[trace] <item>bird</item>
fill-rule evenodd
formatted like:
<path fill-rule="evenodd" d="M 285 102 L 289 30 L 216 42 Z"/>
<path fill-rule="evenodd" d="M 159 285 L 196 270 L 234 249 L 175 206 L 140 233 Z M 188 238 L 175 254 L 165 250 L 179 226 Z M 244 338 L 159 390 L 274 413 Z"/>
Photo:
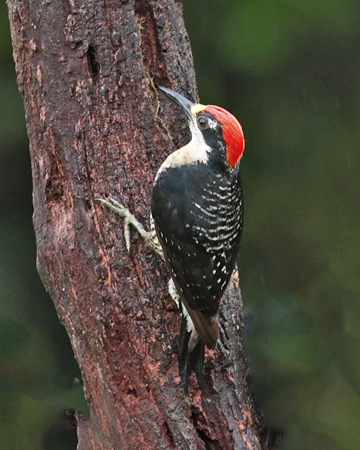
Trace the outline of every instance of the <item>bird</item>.
<path fill-rule="evenodd" d="M 179 108 L 188 124 L 192 138 L 186 145 L 170 154 L 161 165 L 155 177 L 151 201 L 150 232 L 146 230 L 126 208 L 112 197 L 97 200 L 124 217 L 125 239 L 128 250 L 130 245 L 129 225 L 133 225 L 144 239 L 149 247 L 158 253 L 165 261 L 170 273 L 169 292 L 180 308 L 182 315 L 178 345 L 178 358 L 179 372 L 186 395 L 188 393 L 189 375 L 194 371 L 200 388 L 204 387 L 204 370 L 205 348 L 215 349 L 219 335 L 218 314 L 220 302 L 235 267 L 240 245 L 244 214 L 244 205 L 240 171 L 240 162 L 244 152 L 245 142 L 243 130 L 237 119 L 225 109 L 219 106 L 194 103 L 175 91 L 165 87 L 159 89 Z M 177 120 L 183 120 L 180 113 Z"/>

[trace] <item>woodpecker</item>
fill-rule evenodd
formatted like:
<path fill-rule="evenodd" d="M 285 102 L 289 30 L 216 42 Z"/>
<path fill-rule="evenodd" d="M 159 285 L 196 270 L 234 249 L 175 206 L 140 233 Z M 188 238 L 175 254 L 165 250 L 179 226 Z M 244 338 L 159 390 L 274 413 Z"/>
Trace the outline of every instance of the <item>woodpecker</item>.
<path fill-rule="evenodd" d="M 125 218 L 125 239 L 129 250 L 129 224 L 135 226 L 151 248 L 159 253 L 166 263 L 171 275 L 169 291 L 180 307 L 182 315 L 178 349 L 179 372 L 186 392 L 188 392 L 188 378 L 191 371 L 195 372 L 199 385 L 203 387 L 203 377 L 205 346 L 214 350 L 219 336 L 218 317 L 219 304 L 235 266 L 240 244 L 243 222 L 243 197 L 239 167 L 245 145 L 242 127 L 234 116 L 220 106 L 195 104 L 176 92 L 164 87 L 160 87 L 167 97 L 180 107 L 186 118 L 191 132 L 191 141 L 183 147 L 169 155 L 162 164 L 155 177 L 151 205 L 151 231 L 147 232 L 131 213 L 112 198 L 100 201 Z"/>

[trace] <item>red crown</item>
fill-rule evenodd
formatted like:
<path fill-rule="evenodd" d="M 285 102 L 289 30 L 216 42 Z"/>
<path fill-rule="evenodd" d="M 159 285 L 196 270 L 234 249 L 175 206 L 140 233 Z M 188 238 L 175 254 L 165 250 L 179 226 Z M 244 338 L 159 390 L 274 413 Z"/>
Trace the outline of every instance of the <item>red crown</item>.
<path fill-rule="evenodd" d="M 203 109 L 210 113 L 221 123 L 223 131 L 223 138 L 226 143 L 227 147 L 227 157 L 230 167 L 234 167 L 238 162 L 241 158 L 243 154 L 245 146 L 244 134 L 241 126 L 237 119 L 230 113 L 221 107 L 210 105 Z"/>

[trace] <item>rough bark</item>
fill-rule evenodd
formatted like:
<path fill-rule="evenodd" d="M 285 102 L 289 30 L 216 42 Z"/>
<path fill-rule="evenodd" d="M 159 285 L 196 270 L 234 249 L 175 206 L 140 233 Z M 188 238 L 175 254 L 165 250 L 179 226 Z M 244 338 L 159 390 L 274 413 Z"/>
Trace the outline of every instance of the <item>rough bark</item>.
<path fill-rule="evenodd" d="M 179 385 L 176 352 L 176 339 L 180 324 L 179 313 L 167 292 L 168 274 L 162 261 L 149 251 L 134 231 L 130 255 L 125 248 L 121 220 L 93 200 L 97 197 L 115 196 L 143 222 L 147 224 L 152 182 L 157 169 L 168 153 L 185 142 L 187 131 L 185 121 L 174 120 L 180 112 L 159 96 L 158 85 L 168 86 L 197 101 L 194 70 L 189 41 L 183 22 L 181 5 L 170 0 L 108 0 L 104 3 L 97 0 L 8 0 L 9 11 L 18 83 L 24 101 L 32 162 L 34 214 L 38 269 L 43 282 L 55 304 L 60 319 L 66 328 L 82 373 L 86 398 L 90 407 L 90 419 L 77 415 L 79 449 L 264 449 L 249 388 L 246 380 L 247 368 L 242 337 L 243 312 L 237 275 L 232 280 L 221 307 L 221 333 L 219 347 L 206 355 L 206 388 L 200 393 L 193 379 L 188 399 Z"/>

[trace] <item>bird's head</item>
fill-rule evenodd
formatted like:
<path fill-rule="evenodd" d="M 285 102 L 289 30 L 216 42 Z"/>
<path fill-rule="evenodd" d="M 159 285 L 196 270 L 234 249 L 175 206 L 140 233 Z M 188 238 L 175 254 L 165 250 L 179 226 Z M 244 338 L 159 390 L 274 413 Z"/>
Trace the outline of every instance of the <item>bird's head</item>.
<path fill-rule="evenodd" d="M 244 152 L 245 143 L 243 131 L 241 126 L 237 119 L 230 113 L 224 109 L 218 106 L 210 105 L 195 104 L 179 94 L 167 88 L 159 87 L 163 92 L 183 110 L 188 119 L 190 128 L 192 135 L 192 140 L 198 141 L 200 146 L 202 142 L 210 149 L 222 149 L 224 152 L 223 156 L 228 167 L 233 168 L 237 166 Z"/>

